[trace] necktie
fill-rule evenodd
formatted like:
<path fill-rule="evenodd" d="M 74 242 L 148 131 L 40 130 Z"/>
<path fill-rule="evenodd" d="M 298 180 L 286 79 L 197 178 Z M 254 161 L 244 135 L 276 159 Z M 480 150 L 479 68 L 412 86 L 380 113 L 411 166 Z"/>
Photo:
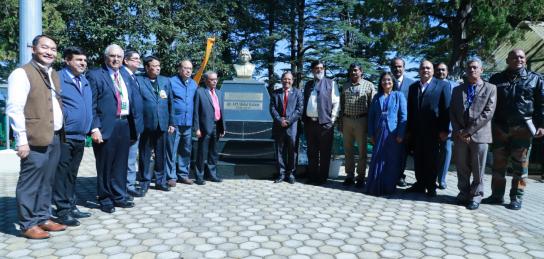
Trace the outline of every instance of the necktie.
<path fill-rule="evenodd" d="M 286 111 L 288 103 L 288 89 L 285 89 L 284 95 L 283 106 L 283 117 L 286 117 Z"/>
<path fill-rule="evenodd" d="M 77 77 L 74 77 L 74 79 L 76 83 L 76 85 L 79 91 L 82 92 L 81 85 L 80 77 L 79 76 L 75 76 Z"/>
<path fill-rule="evenodd" d="M 469 85 L 468 89 L 467 90 L 467 97 L 466 104 L 468 110 L 471 106 L 473 102 L 475 95 L 475 93 L 476 85 Z"/>
<path fill-rule="evenodd" d="M 116 116 L 119 116 L 121 113 L 121 102 L 122 102 L 120 94 L 120 85 L 119 76 L 117 71 L 115 71 L 114 74 L 115 92 L 115 97 L 117 101 L 117 107 Z"/>
<path fill-rule="evenodd" d="M 216 89 L 212 88 L 210 90 L 212 98 L 212 105 L 213 103 L 215 121 L 219 121 L 221 118 L 220 108 L 218 98 L 216 94 L 215 95 L 215 90 Z"/>

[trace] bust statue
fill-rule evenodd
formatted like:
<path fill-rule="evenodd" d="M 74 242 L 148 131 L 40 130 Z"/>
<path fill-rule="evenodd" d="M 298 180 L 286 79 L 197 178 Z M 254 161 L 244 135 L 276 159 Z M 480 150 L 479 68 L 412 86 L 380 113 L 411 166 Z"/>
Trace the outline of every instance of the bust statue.
<path fill-rule="evenodd" d="M 251 55 L 249 49 L 245 48 L 244 48 L 240 51 L 239 56 L 239 63 L 233 65 L 236 72 L 236 77 L 239 78 L 243 78 L 248 79 L 252 78 L 253 73 L 255 68 L 255 65 L 249 62 L 251 59 Z"/>

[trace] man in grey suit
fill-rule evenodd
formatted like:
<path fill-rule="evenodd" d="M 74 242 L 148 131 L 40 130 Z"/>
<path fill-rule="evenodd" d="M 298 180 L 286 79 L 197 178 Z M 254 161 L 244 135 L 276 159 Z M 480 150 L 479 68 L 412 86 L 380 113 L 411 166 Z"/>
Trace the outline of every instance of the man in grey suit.
<path fill-rule="evenodd" d="M 276 154 L 278 161 L 279 174 L 274 183 L 280 183 L 286 179 L 291 184 L 295 184 L 295 179 L 293 174 L 296 166 L 296 159 L 295 152 L 298 121 L 302 113 L 303 105 L 303 98 L 300 89 L 292 88 L 293 76 L 290 72 L 284 72 L 281 78 L 282 88 L 275 90 L 272 95 L 270 103 L 270 110 L 273 120 L 273 124 L 272 135 L 276 143 Z"/>
<path fill-rule="evenodd" d="M 405 62 L 401 57 L 396 57 L 391 60 L 390 69 L 397 82 L 397 90 L 403 93 L 403 94 L 407 101 L 408 99 L 409 86 L 415 82 L 412 78 L 406 77 L 404 73 L 405 71 Z M 406 159 L 408 152 L 401 158 L 403 159 L 402 166 L 399 179 L 397 186 L 402 187 L 406 187 L 407 185 L 406 180 L 405 182 L 406 175 L 404 174 L 404 170 L 406 166 Z"/>
<path fill-rule="evenodd" d="M 491 122 L 496 106 L 497 90 L 495 85 L 485 82 L 480 78 L 483 71 L 481 61 L 476 58 L 472 58 L 467 63 L 467 79 L 463 84 L 453 90 L 450 108 L 450 114 L 454 140 L 454 154 L 458 177 L 458 187 L 460 192 L 457 197 L 458 202 L 465 205 L 470 210 L 474 210 L 478 208 L 484 194 L 483 175 L 484 177 L 488 144 L 492 142 Z M 472 183 L 470 181 L 471 174 L 473 178 Z"/>

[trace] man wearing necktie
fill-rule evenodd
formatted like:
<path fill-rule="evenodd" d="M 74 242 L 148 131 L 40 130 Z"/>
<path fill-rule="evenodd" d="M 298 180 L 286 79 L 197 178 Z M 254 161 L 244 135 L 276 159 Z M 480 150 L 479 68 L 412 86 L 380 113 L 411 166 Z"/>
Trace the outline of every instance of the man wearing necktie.
<path fill-rule="evenodd" d="M 57 222 L 69 226 L 76 226 L 80 224 L 77 218 L 89 217 L 91 214 L 87 212 L 81 212 L 76 206 L 76 195 L 75 188 L 78 171 L 84 153 L 85 141 L 86 137 L 91 130 L 92 116 L 92 93 L 88 82 L 84 74 L 87 68 L 87 60 L 85 52 L 80 47 L 66 47 L 63 54 L 66 67 L 59 72 L 61 83 L 65 126 L 64 127 L 66 134 L 65 142 L 61 144 L 61 154 L 55 177 L 55 183 L 53 191 L 53 203 L 56 207 Z"/>
<path fill-rule="evenodd" d="M 134 197 L 142 197 L 144 194 L 140 191 L 139 187 L 136 183 L 137 175 L 137 171 L 136 167 L 139 142 L 139 137 L 143 130 L 143 116 L 136 116 L 134 119 L 134 124 L 131 128 L 137 131 L 131 134 L 137 135 L 134 141 L 133 139 L 130 144 L 128 160 L 127 183 L 127 190 L 128 194 Z M 123 63 L 123 68 L 129 75 L 130 84 L 134 89 L 134 99 L 132 103 L 134 109 L 138 111 L 135 114 L 143 115 L 142 99 L 140 93 L 140 87 L 136 79 L 136 74 L 141 64 L 139 52 L 132 50 L 130 50 L 125 52 Z"/>
<path fill-rule="evenodd" d="M 434 69 L 432 63 L 427 60 L 423 60 L 420 64 L 419 69 L 420 81 L 413 83 L 410 87 L 408 97 L 408 107 L 407 136 L 410 149 L 413 150 L 416 181 L 407 191 L 409 192 L 426 193 L 430 197 L 436 197 L 436 181 L 438 170 L 438 165 L 439 157 L 438 153 L 440 141 L 445 141 L 449 133 L 449 103 L 446 94 L 449 89 L 448 85 L 444 82 L 433 78 Z"/>
<path fill-rule="evenodd" d="M 304 105 L 302 117 L 303 119 L 308 148 L 307 152 L 308 156 L 308 184 L 321 185 L 326 183 L 328 178 L 331 155 L 331 151 L 333 142 L 334 124 L 338 115 L 340 106 L 340 99 L 338 89 L 334 81 L 325 77 L 325 69 L 322 61 L 313 61 L 311 64 L 311 70 L 314 78 L 306 83 L 304 89 Z"/>
<path fill-rule="evenodd" d="M 164 191 L 171 191 L 167 183 L 164 167 L 166 161 L 164 161 L 167 142 L 167 132 L 173 132 L 173 117 L 171 116 L 172 100 L 172 94 L 170 82 L 168 78 L 160 75 L 161 68 L 160 60 L 154 56 L 148 56 L 144 58 L 145 74 L 137 77 L 137 81 L 140 86 L 140 92 L 143 102 L 143 112 L 144 130 L 141 136 L 139 146 L 139 165 L 140 185 L 141 189 L 144 194 L 148 191 L 153 173 L 155 174 L 155 188 Z M 152 170 L 150 167 L 150 162 L 152 149 L 155 153 L 154 160 L 154 166 Z"/>
<path fill-rule="evenodd" d="M 209 71 L 204 74 L 206 87 L 198 89 L 195 95 L 193 121 L 193 126 L 198 142 L 196 161 L 196 185 L 205 185 L 204 176 L 207 175 L 209 180 L 213 182 L 222 182 L 217 173 L 217 162 L 218 158 L 217 143 L 218 139 L 224 136 L 226 130 L 222 107 L 222 98 L 220 90 L 216 89 L 218 81 L 218 76 L 216 72 Z"/>
<path fill-rule="evenodd" d="M 278 169 L 279 173 L 274 182 L 279 183 L 285 180 L 291 184 L 295 183 L 294 173 L 296 165 L 295 147 L 297 132 L 298 120 L 302 114 L 303 102 L 303 98 L 300 89 L 292 88 L 293 76 L 291 72 L 284 72 L 281 78 L 282 88 L 275 90 L 272 94 L 270 105 L 270 111 L 273 121 L 272 135 L 276 143 L 276 156 L 278 160 Z"/>
<path fill-rule="evenodd" d="M 134 121 L 139 112 L 134 108 L 135 92 L 126 70 L 121 69 L 124 52 L 122 48 L 115 44 L 111 44 L 104 50 L 104 58 L 105 64 L 101 67 L 88 72 L 87 77 L 91 87 L 93 96 L 93 106 L 92 110 L 93 118 L 91 134 L 96 161 L 97 179 L 97 195 L 101 210 L 107 213 L 113 213 L 116 207 L 129 208 L 134 206 L 132 198 L 127 192 L 127 176 L 128 154 L 131 139 L 136 140 Z"/>
<path fill-rule="evenodd" d="M 487 156 L 488 144 L 492 142 L 491 123 L 491 119 L 494 114 L 496 106 L 496 86 L 492 84 L 485 82 L 480 78 L 483 71 L 481 61 L 476 58 L 472 58 L 466 64 L 466 73 L 467 77 L 466 82 L 453 89 L 450 110 L 450 114 L 454 144 L 455 163 L 458 176 L 458 183 L 459 193 L 457 197 L 458 203 L 464 205 L 470 210 L 474 210 L 478 208 L 484 194 L 484 182 L 483 184 Z M 470 179 L 472 175 L 472 184 Z"/>

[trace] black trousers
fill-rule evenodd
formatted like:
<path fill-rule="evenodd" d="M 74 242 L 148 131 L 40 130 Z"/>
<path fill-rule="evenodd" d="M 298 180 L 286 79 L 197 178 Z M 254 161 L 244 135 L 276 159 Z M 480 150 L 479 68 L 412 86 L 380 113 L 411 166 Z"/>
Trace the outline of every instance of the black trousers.
<path fill-rule="evenodd" d="M 140 135 L 139 150 L 139 168 L 140 184 L 143 189 L 148 189 L 152 178 L 153 172 L 156 174 L 156 184 L 162 186 L 166 186 L 166 178 L 164 169 L 165 161 L 165 154 L 167 142 L 167 132 L 157 129 L 155 130 L 145 131 Z M 150 170 L 151 156 L 151 152 L 153 149 L 155 153 L 154 164 L 154 170 Z"/>
<path fill-rule="evenodd" d="M 195 177 L 198 182 L 204 180 L 205 173 L 212 178 L 217 178 L 217 163 L 219 155 L 218 156 L 217 146 L 218 136 L 216 132 L 216 127 L 214 127 L 211 134 L 207 134 L 198 139 Z"/>
<path fill-rule="evenodd" d="M 318 121 L 309 121 L 304 124 L 307 141 L 307 150 L 309 167 L 308 165 L 308 174 L 309 180 L 314 181 L 323 182 L 327 180 L 329 173 L 329 169 L 331 156 L 331 152 L 333 140 L 334 126 L 328 127 L 324 125 L 320 125 Z"/>
<path fill-rule="evenodd" d="M 282 178 L 286 176 L 290 177 L 294 177 L 294 172 L 296 164 L 295 147 L 295 141 L 296 140 L 284 133 L 278 136 L 277 136 L 275 140 L 276 144 L 276 156 L 278 160 L 277 166 L 278 166 L 279 177 Z"/>
<path fill-rule="evenodd" d="M 130 143 L 130 131 L 127 119 L 117 119 L 112 132 L 111 137 L 100 144 L 93 143 L 93 149 L 96 161 L 97 181 L 97 192 L 98 200 L 101 205 L 111 205 L 115 202 L 126 202 L 127 194 L 127 187 L 126 189 L 127 179 L 128 155 Z"/>
<path fill-rule="evenodd" d="M 43 223 L 51 217 L 50 210 L 52 195 L 52 190 L 55 177 L 55 173 L 58 163 L 60 155 L 60 141 L 58 135 L 54 135 L 52 143 L 47 146 L 41 147 L 30 146 L 30 153 L 26 158 L 21 159 L 20 166 L 21 170 L 19 176 L 16 188 L 16 198 L 17 202 L 18 218 L 20 226 L 23 231 L 32 227 Z"/>
<path fill-rule="evenodd" d="M 61 153 L 55 177 L 53 192 L 53 203 L 56 207 L 58 216 L 63 216 L 69 213 L 71 210 L 76 208 L 76 195 L 75 188 L 78 171 L 83 156 L 85 140 L 66 139 L 65 143 L 61 143 Z"/>
<path fill-rule="evenodd" d="M 414 150 L 414 161 L 416 181 L 415 186 L 421 190 L 427 189 L 428 190 L 436 190 L 436 180 L 438 172 L 439 144 L 436 134 L 420 134 L 422 133 L 416 135 Z"/>

